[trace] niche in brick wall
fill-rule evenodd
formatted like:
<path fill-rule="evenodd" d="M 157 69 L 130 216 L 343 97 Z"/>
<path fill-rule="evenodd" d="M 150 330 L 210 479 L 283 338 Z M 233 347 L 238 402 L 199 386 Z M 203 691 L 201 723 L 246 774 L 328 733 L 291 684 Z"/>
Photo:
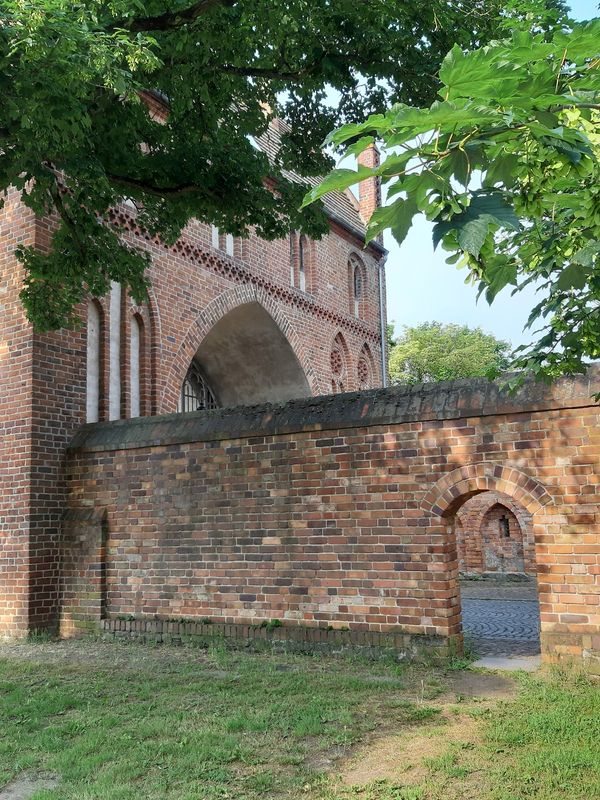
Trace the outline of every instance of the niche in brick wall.
<path fill-rule="evenodd" d="M 461 508 L 457 515 L 455 527 L 460 572 L 467 575 L 490 574 L 536 574 L 536 566 L 531 515 L 511 498 L 498 492 L 483 492 L 468 500 Z"/>

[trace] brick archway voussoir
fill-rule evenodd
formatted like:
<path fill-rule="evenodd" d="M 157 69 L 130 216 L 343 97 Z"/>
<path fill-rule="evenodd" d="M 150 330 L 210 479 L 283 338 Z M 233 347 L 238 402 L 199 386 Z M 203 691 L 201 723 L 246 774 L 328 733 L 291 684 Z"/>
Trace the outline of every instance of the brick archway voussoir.
<path fill-rule="evenodd" d="M 456 468 L 439 479 L 424 497 L 421 506 L 423 510 L 440 517 L 450 516 L 458 508 L 460 498 L 466 498 L 484 491 L 497 491 L 507 495 L 525 508 L 533 515 L 540 512 L 544 507 L 553 502 L 552 497 L 541 483 L 517 469 L 492 462 L 483 462 L 478 464 Z"/>

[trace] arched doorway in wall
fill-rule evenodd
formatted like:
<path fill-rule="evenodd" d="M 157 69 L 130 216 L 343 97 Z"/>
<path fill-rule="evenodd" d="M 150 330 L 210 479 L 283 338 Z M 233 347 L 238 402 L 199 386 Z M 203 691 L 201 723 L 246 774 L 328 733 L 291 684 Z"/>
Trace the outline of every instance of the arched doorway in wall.
<path fill-rule="evenodd" d="M 466 500 L 456 511 L 453 521 L 453 529 L 457 549 L 463 632 L 466 646 L 480 657 L 526 657 L 540 655 L 540 619 L 532 516 L 526 508 L 507 495 L 497 491 L 487 490 L 474 495 Z"/>
<path fill-rule="evenodd" d="M 219 319 L 202 341 L 194 357 L 182 386 L 179 408 L 184 411 L 255 404 L 265 402 L 281 402 L 312 395 L 306 376 L 290 343 L 273 318 L 259 302 L 250 302 L 238 306 Z"/>
<path fill-rule="evenodd" d="M 488 461 L 456 468 L 442 476 L 425 495 L 421 505 L 423 510 L 431 516 L 432 531 L 445 531 L 444 560 L 446 567 L 446 606 L 448 617 L 448 630 L 451 635 L 463 633 L 468 646 L 480 657 L 511 659 L 513 667 L 534 667 L 539 663 L 540 643 L 540 618 L 538 593 L 541 589 L 542 608 L 551 602 L 549 584 L 544 580 L 538 585 L 535 574 L 544 574 L 545 566 L 536 565 L 536 553 L 545 553 L 545 533 L 559 523 L 552 496 L 540 482 L 516 468 Z M 507 540 L 514 536 L 517 540 L 509 546 L 510 558 L 500 557 Z M 520 564 L 521 552 L 524 572 L 510 572 L 507 567 Z M 524 663 L 521 658 L 535 656 Z M 495 569 L 485 569 L 486 563 Z"/>

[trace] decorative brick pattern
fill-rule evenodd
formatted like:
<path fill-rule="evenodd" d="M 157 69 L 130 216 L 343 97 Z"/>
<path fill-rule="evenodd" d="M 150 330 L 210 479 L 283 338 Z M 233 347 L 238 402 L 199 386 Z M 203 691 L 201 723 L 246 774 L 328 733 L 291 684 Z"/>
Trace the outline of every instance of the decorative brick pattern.
<path fill-rule="evenodd" d="M 600 384 L 600 369 L 594 368 L 582 379 L 560 381 L 551 388 L 528 384 L 516 398 L 483 381 L 457 382 L 436 387 L 396 388 L 248 408 L 94 425 L 83 429 L 74 440 L 68 459 L 69 508 L 93 508 L 107 518 L 106 607 L 108 616 L 210 618 L 217 624 L 250 625 L 278 617 L 284 625 L 443 637 L 459 647 L 461 635 L 457 548 L 453 520 L 466 500 L 481 492 L 500 492 L 531 515 L 538 573 L 542 642 L 546 660 L 577 656 L 598 669 L 600 625 L 600 515 L 598 511 L 600 410 L 590 397 Z"/>

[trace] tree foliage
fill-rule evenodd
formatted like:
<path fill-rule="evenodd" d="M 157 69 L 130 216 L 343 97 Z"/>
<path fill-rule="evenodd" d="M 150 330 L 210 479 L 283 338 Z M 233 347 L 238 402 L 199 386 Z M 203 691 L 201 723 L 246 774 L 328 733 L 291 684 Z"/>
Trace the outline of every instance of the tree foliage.
<path fill-rule="evenodd" d="M 319 147 L 327 131 L 344 122 L 356 122 L 396 101 L 412 103 L 430 102 L 435 87 L 435 72 L 453 39 L 465 48 L 489 39 L 497 28 L 499 0 L 430 0 L 372 0 L 368 3 L 345 0 L 134 0 L 0 0 L 0 193 L 13 184 L 35 213 L 56 215 L 57 227 L 49 254 L 21 247 L 19 253 L 28 273 L 23 298 L 30 317 L 42 328 L 56 328 L 72 320 L 73 308 L 87 292 L 103 295 L 111 279 L 129 286 L 137 299 L 144 297 L 146 255 L 121 242 L 118 229 L 108 223 L 108 211 L 124 196 L 137 203 L 139 224 L 168 243 L 174 241 L 192 216 L 238 236 L 255 227 L 258 234 L 271 240 L 299 227 L 316 236 L 326 231 L 324 217 L 318 207 L 298 211 L 306 188 L 286 178 L 284 168 L 305 176 L 322 175 L 333 165 Z M 275 164 L 253 143 L 275 116 L 290 124 Z M 149 89 L 167 100 L 168 120 L 155 120 L 143 98 Z"/>
<path fill-rule="evenodd" d="M 445 324 L 435 322 L 426 322 L 416 326 L 404 326 L 403 334 L 395 341 L 389 352 L 389 376 L 392 383 L 416 383 L 449 380 L 470 377 L 481 377 L 500 372 L 506 369 L 509 363 L 510 344 L 484 332 L 479 328 L 472 329 L 465 325 Z"/>
<path fill-rule="evenodd" d="M 365 123 L 342 126 L 328 140 L 354 156 L 377 138 L 384 143 L 387 155 L 378 170 L 336 170 L 305 198 L 307 204 L 330 189 L 348 186 L 374 173 L 387 183 L 388 204 L 373 215 L 368 234 L 371 239 L 388 227 L 401 244 L 417 213 L 433 221 L 433 244 L 451 252 L 447 262 L 467 268 L 469 281 L 477 285 L 490 303 L 506 285 L 517 292 L 533 284 L 540 295 L 527 323 L 537 334 L 532 345 L 519 348 L 513 365 L 546 378 L 583 370 L 588 359 L 600 358 L 600 18 L 581 25 L 555 19 L 547 32 L 525 18 L 507 37 L 470 51 L 456 44 L 441 64 L 439 98 L 426 108 L 397 103 L 384 114 L 371 116 Z"/>

